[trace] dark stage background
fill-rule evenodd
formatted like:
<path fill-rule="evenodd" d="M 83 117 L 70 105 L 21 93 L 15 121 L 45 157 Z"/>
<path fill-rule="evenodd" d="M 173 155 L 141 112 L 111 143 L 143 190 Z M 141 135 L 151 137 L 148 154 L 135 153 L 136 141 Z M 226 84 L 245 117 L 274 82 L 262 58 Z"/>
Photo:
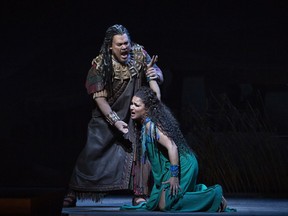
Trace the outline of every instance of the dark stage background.
<path fill-rule="evenodd" d="M 22 188 L 65 188 L 67 184 L 76 159 L 86 140 L 86 129 L 94 104 L 86 92 L 84 84 L 91 60 L 98 54 L 107 27 L 119 23 L 127 27 L 134 41 L 143 45 L 150 54 L 158 54 L 159 60 L 158 65 L 162 68 L 166 81 L 161 87 L 164 102 L 170 107 L 179 120 L 187 139 L 198 156 L 200 168 L 199 181 L 208 184 L 222 184 L 225 193 L 238 194 L 245 193 L 266 195 L 287 196 L 288 168 L 287 170 L 288 124 L 287 5 L 286 1 L 193 1 L 189 0 L 167 1 L 101 1 L 85 0 L 81 1 L 55 0 L 6 0 L 1 2 L 1 20 L 0 131 L 0 147 L 1 169 L 0 185 L 3 190 Z"/>

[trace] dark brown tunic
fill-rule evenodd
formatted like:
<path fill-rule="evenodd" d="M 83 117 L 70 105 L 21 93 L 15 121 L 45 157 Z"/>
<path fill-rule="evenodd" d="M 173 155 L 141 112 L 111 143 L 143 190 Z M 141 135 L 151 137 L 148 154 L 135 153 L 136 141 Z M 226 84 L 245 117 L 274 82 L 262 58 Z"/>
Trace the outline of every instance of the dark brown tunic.
<path fill-rule="evenodd" d="M 136 143 L 135 137 L 133 133 L 133 125 L 130 116 L 130 104 L 135 91 L 142 85 L 148 85 L 145 77 L 146 65 L 151 59 L 149 55 L 144 51 L 142 47 L 136 44 L 132 48 L 130 60 L 125 69 L 119 63 L 113 62 L 113 66 L 115 73 L 113 83 L 114 95 L 107 100 L 113 110 L 117 113 L 121 120 L 125 121 L 129 126 L 129 133 L 124 136 L 114 127 L 108 124 L 104 117 L 97 107 L 92 111 L 92 118 L 88 125 L 87 141 L 85 146 L 78 158 L 70 182 L 70 188 L 79 194 L 84 194 L 88 192 L 91 194 L 117 190 L 132 189 L 133 184 L 130 184 L 132 167 L 133 161 L 135 161 Z M 101 64 L 102 60 L 102 55 L 97 56 L 97 65 L 95 65 L 89 70 L 86 85 L 89 95 L 104 88 L 102 77 L 101 79 L 102 68 Z M 125 72 L 129 71 L 129 79 L 117 79 L 117 71 L 121 70 L 121 66 Z M 162 74 L 161 70 L 156 65 L 158 73 Z"/>

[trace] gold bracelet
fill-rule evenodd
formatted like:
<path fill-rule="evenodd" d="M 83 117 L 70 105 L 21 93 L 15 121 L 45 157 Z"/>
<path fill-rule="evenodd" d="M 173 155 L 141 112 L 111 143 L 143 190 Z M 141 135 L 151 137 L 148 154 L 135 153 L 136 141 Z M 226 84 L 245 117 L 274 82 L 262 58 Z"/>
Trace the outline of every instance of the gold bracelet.
<path fill-rule="evenodd" d="M 105 116 L 106 119 L 109 124 L 113 126 L 116 122 L 120 120 L 120 119 L 116 112 L 115 111 L 111 111 L 108 115 Z"/>

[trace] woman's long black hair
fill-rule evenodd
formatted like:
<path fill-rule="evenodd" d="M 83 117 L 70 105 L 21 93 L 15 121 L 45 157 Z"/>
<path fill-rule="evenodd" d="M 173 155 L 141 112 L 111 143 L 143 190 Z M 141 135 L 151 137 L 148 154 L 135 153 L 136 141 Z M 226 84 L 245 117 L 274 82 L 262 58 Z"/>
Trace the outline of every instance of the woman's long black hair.
<path fill-rule="evenodd" d="M 179 152 L 183 152 L 192 151 L 188 146 L 186 141 L 180 129 L 179 123 L 178 122 L 175 118 L 170 109 L 158 99 L 155 92 L 151 89 L 149 87 L 143 86 L 135 93 L 135 96 L 140 98 L 144 104 L 147 112 L 147 118 L 148 116 L 151 120 L 151 121 L 155 123 L 159 130 L 171 139 L 177 146 L 179 150 Z"/>

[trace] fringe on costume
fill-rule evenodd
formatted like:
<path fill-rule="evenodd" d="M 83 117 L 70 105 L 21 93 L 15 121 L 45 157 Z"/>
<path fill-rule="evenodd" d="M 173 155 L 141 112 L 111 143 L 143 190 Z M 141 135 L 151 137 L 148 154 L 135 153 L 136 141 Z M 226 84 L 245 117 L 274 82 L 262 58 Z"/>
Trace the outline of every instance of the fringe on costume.
<path fill-rule="evenodd" d="M 95 202 L 100 202 L 102 198 L 103 198 L 108 194 L 106 193 L 102 193 L 88 192 L 74 191 L 74 193 L 77 199 L 82 200 L 91 200 Z"/>

